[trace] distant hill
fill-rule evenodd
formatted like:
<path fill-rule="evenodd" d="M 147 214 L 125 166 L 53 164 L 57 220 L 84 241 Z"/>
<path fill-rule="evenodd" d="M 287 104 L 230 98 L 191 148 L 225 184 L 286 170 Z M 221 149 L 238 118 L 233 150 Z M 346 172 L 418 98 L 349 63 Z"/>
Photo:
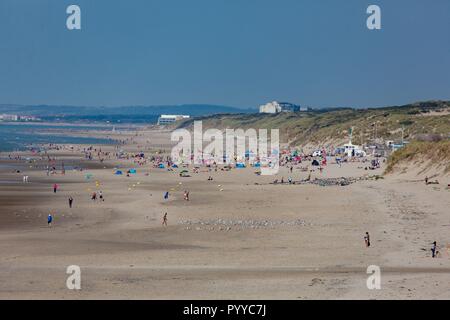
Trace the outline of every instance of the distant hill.
<path fill-rule="evenodd" d="M 372 141 L 378 138 L 400 141 L 403 127 L 404 139 L 415 139 L 422 135 L 439 135 L 447 138 L 450 134 L 450 101 L 428 101 L 399 106 L 394 106 L 378 108 L 360 109 L 343 108 L 337 109 L 324 109 L 307 112 L 268 114 L 242 114 L 199 117 L 194 120 L 203 120 L 203 128 L 217 128 L 221 129 L 228 128 L 253 128 L 280 129 L 280 140 L 291 145 L 301 146 L 309 144 L 320 145 L 330 145 L 347 140 L 349 128 L 353 127 L 353 142 L 358 143 Z M 193 124 L 194 118 L 180 123 L 179 127 L 189 128 Z"/>
<path fill-rule="evenodd" d="M 121 122 L 153 122 L 161 114 L 185 114 L 193 116 L 203 116 L 217 114 L 231 114 L 255 112 L 255 109 L 244 109 L 227 106 L 194 104 L 178 105 L 146 106 L 98 107 L 100 106 L 66 106 L 44 105 L 33 105 L 29 106 L 23 105 L 5 105 L 0 105 L 0 113 L 10 113 L 22 115 L 34 115 L 48 121 L 56 120 L 83 121 L 103 121 L 107 120 L 114 121 L 121 120 Z"/>

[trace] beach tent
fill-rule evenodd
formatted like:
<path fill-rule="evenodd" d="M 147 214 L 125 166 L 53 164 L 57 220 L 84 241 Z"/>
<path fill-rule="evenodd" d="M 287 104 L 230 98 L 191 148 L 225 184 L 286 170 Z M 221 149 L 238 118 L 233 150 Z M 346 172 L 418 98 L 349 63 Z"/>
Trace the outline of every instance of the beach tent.
<path fill-rule="evenodd" d="M 131 174 L 136 174 L 137 173 L 136 169 L 132 168 L 134 169 L 130 169 L 129 172 Z"/>
<path fill-rule="evenodd" d="M 172 168 L 178 168 L 178 165 L 174 164 L 173 163 Z"/>
<path fill-rule="evenodd" d="M 245 168 L 245 164 L 243 163 L 237 163 L 236 166 L 236 168 Z"/>
<path fill-rule="evenodd" d="M 93 175 L 89 173 L 85 175 L 86 180 L 88 180 L 92 178 L 93 176 Z"/>
<path fill-rule="evenodd" d="M 160 163 L 158 167 L 161 168 L 165 168 L 164 164 L 161 163 L 161 165 Z"/>
<path fill-rule="evenodd" d="M 318 161 L 317 160 L 313 160 L 312 162 L 312 166 L 319 166 L 320 165 Z"/>
<path fill-rule="evenodd" d="M 118 170 L 115 172 L 115 175 L 122 175 L 123 174 L 122 171 Z"/>
<path fill-rule="evenodd" d="M 257 168 L 261 167 L 261 166 L 260 162 L 255 162 L 257 163 L 254 163 L 253 167 Z"/>

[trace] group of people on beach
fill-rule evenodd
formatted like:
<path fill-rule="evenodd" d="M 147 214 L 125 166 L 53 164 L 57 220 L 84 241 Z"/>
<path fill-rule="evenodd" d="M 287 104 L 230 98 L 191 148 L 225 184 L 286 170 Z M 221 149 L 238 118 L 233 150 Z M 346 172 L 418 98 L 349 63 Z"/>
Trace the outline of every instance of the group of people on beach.
<path fill-rule="evenodd" d="M 436 258 L 438 257 L 440 253 L 439 253 L 437 245 L 437 241 L 434 241 L 431 248 L 432 258 Z M 370 247 L 370 245 L 371 245 L 369 232 L 366 232 L 364 236 L 365 245 L 366 247 Z"/>
<path fill-rule="evenodd" d="M 94 191 L 91 196 L 91 200 L 96 201 L 97 199 L 97 197 L 100 201 L 104 202 L 105 201 L 102 191 L 99 191 L 98 194 Z"/>

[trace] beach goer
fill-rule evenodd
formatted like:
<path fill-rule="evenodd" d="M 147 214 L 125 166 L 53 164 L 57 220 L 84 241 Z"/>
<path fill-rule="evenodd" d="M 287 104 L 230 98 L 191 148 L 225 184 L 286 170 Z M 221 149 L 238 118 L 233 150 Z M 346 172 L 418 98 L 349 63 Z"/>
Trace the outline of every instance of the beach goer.
<path fill-rule="evenodd" d="M 432 245 L 431 252 L 432 250 L 432 258 L 435 258 L 436 257 L 438 253 L 437 248 L 437 243 L 435 240 Z"/>
<path fill-rule="evenodd" d="M 93 192 L 91 197 L 92 198 L 90 199 L 95 201 L 97 199 L 97 195 L 96 192 Z"/>
<path fill-rule="evenodd" d="M 167 190 L 166 193 L 164 195 L 164 199 L 166 199 L 166 201 L 169 197 L 169 193 Z"/>
<path fill-rule="evenodd" d="M 366 246 L 366 247 L 370 247 L 370 236 L 368 232 L 367 231 L 364 237 L 365 242 Z"/>
<path fill-rule="evenodd" d="M 166 212 L 163 217 L 163 221 L 162 224 L 163 226 L 167 226 L 167 212 Z"/>
<path fill-rule="evenodd" d="M 102 191 L 99 191 L 99 197 L 100 201 L 104 201 L 104 199 Z"/>
<path fill-rule="evenodd" d="M 69 200 L 68 198 L 69 204 L 69 208 L 72 208 L 73 203 L 73 199 L 72 196 L 69 196 Z"/>
<path fill-rule="evenodd" d="M 58 186 L 56 183 L 53 185 L 53 189 L 54 193 L 56 193 L 58 188 Z"/>
<path fill-rule="evenodd" d="M 52 221 L 53 219 L 52 214 L 49 214 L 47 220 L 49 228 L 50 226 L 51 228 Z"/>
<path fill-rule="evenodd" d="M 425 180 L 425 184 L 428 185 L 428 178 L 426 175 Z"/>

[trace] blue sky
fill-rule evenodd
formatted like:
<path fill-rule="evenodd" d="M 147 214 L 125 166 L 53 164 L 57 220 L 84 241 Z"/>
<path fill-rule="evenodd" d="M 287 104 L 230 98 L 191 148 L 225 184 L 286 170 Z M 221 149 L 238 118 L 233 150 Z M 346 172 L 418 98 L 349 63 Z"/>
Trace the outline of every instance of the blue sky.
<path fill-rule="evenodd" d="M 320 107 L 341 106 L 361 107 L 391 105 L 430 99 L 450 99 L 450 1 L 446 0 L 344 0 L 178 0 L 0 0 L 0 103 L 35 104 L 102 105 L 106 106 L 205 103 L 250 107 L 274 100 L 279 100 Z M 382 31 L 369 31 L 366 27 L 366 10 L 369 4 L 378 4 L 382 10 Z M 82 31 L 69 31 L 66 27 L 66 7 L 71 4 L 80 5 L 82 13 Z"/>

